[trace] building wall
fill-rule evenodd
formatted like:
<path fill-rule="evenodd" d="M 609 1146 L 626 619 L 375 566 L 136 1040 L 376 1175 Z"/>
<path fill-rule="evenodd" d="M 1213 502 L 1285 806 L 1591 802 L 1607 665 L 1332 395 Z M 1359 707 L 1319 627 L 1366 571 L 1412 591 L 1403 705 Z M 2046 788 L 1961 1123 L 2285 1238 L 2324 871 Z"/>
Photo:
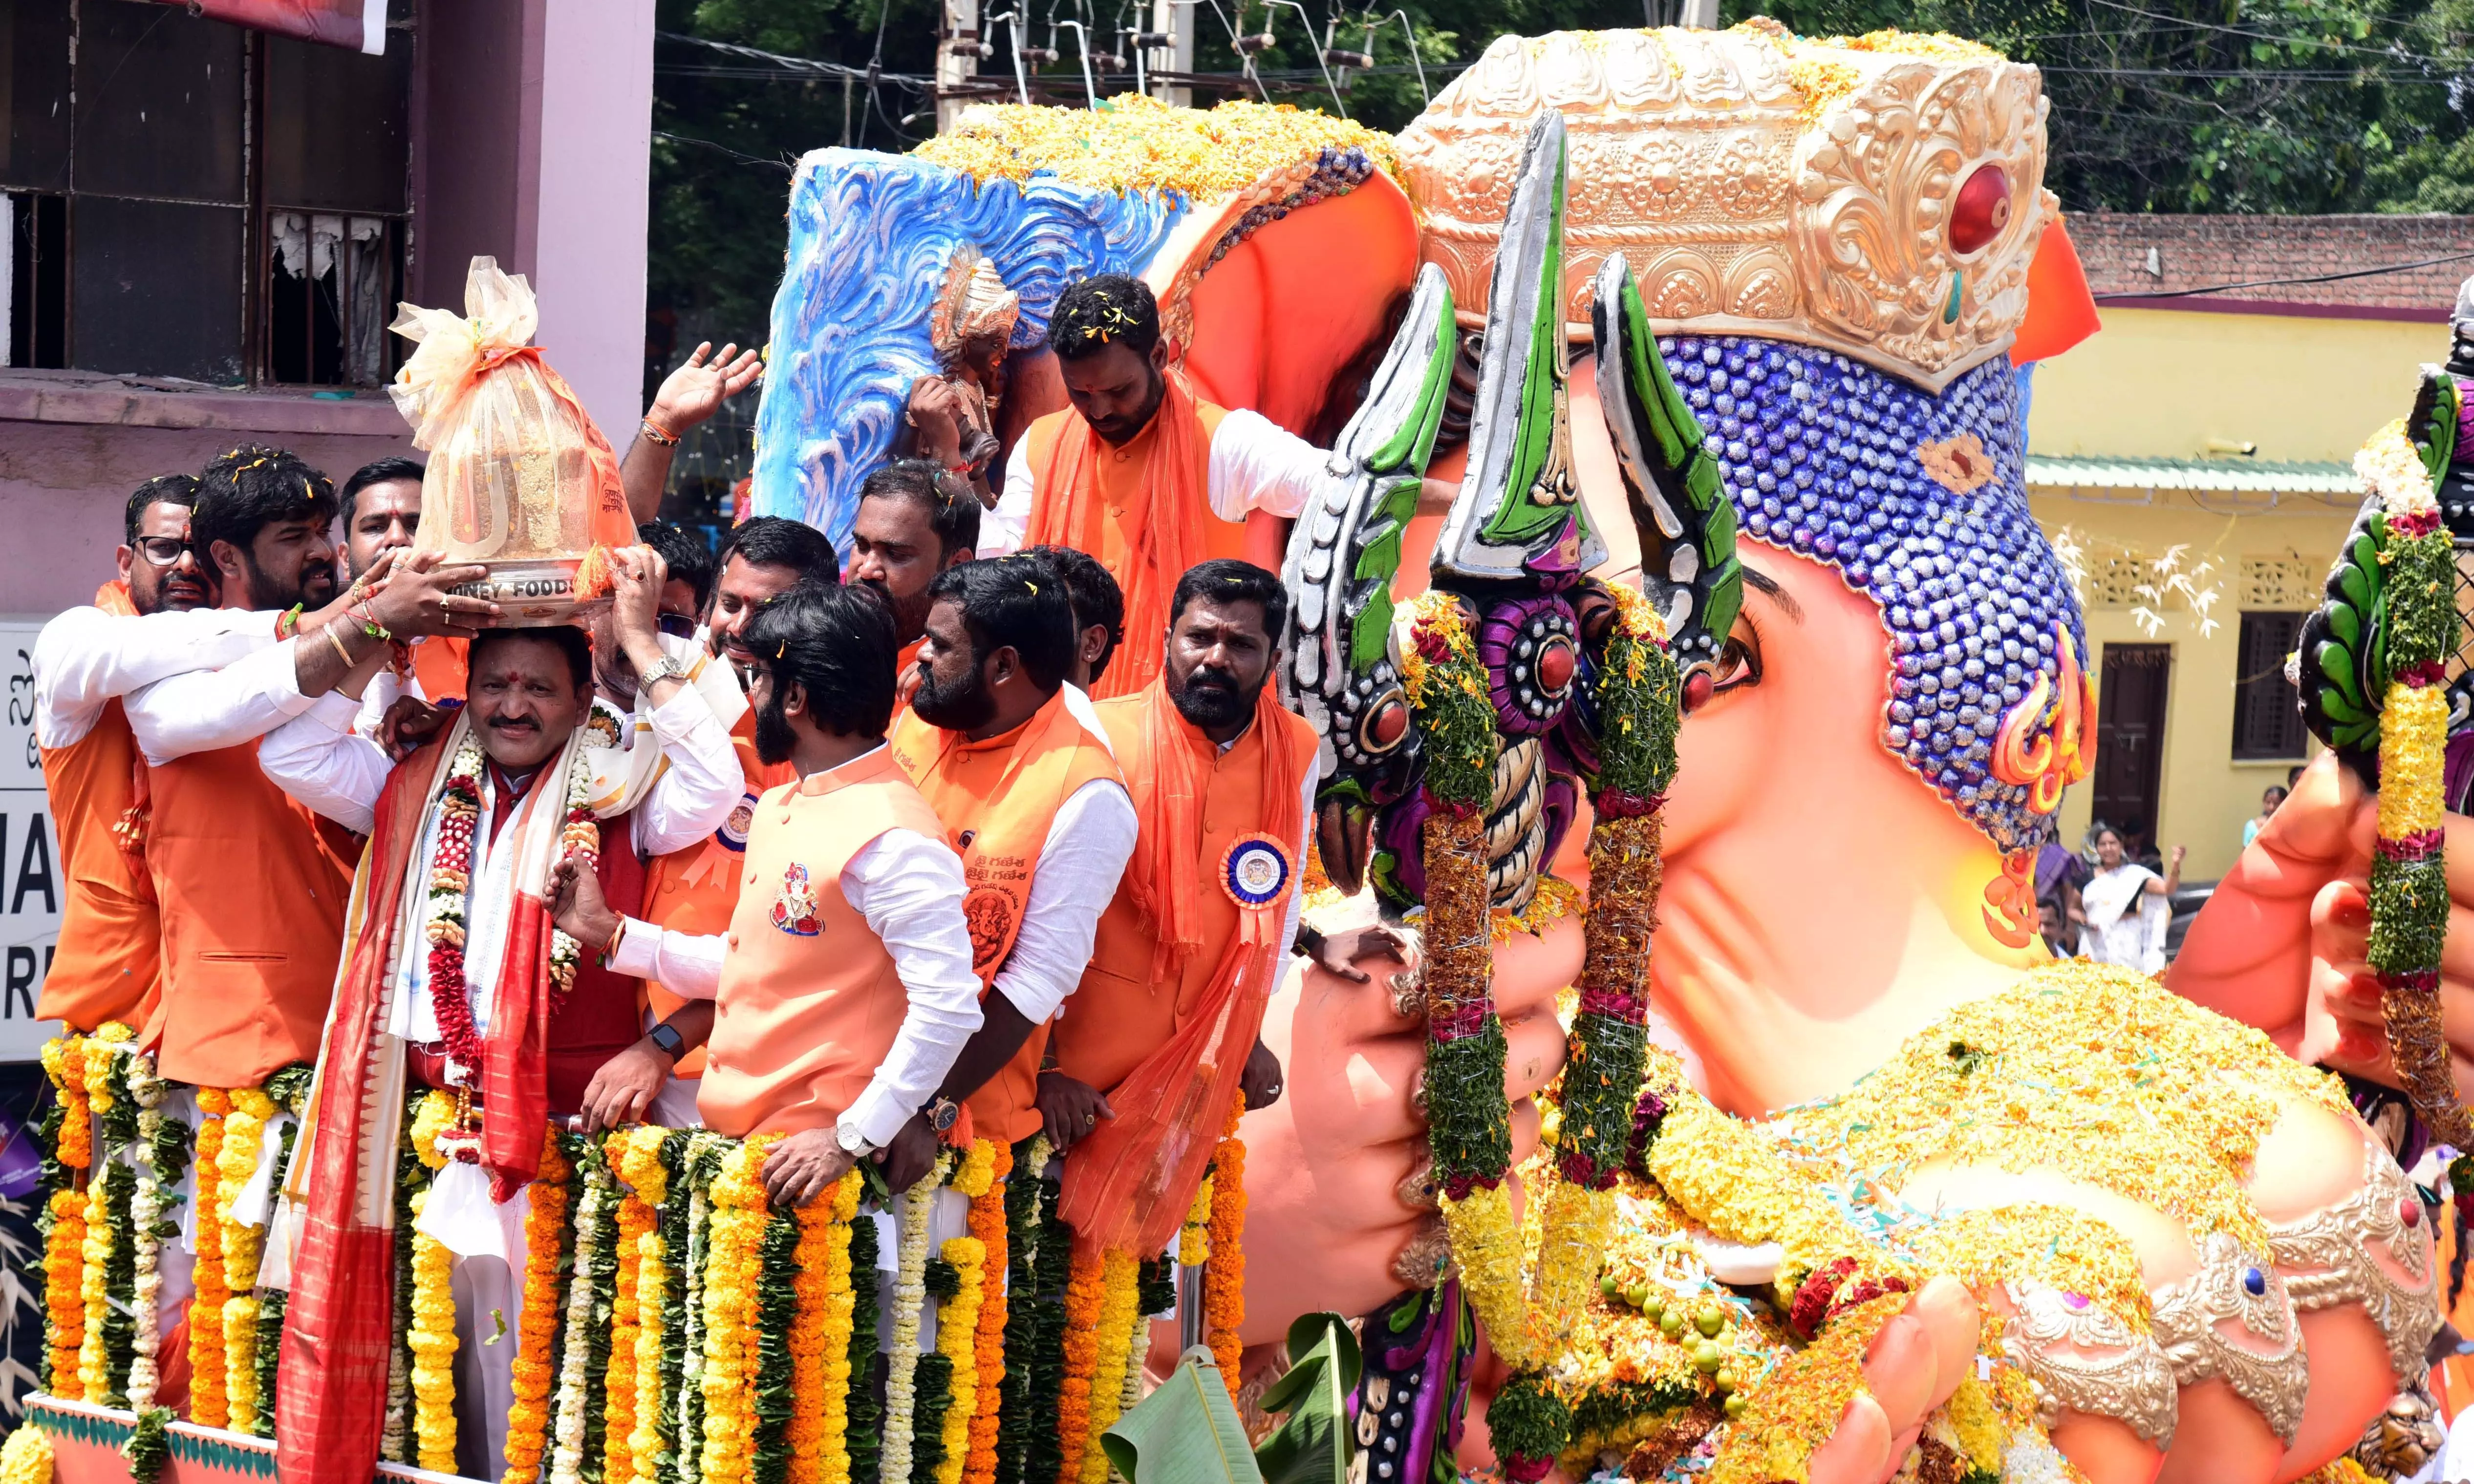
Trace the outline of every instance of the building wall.
<path fill-rule="evenodd" d="M 2449 344 L 2446 324 L 2393 320 L 2105 307 L 2099 333 L 2061 356 L 2037 364 L 2028 429 L 2032 453 L 2059 457 L 2209 458 L 2211 439 L 2255 443 L 2261 460 L 2321 462 L 2348 460 L 2371 431 L 2409 410 L 2421 363 L 2444 358 Z"/>

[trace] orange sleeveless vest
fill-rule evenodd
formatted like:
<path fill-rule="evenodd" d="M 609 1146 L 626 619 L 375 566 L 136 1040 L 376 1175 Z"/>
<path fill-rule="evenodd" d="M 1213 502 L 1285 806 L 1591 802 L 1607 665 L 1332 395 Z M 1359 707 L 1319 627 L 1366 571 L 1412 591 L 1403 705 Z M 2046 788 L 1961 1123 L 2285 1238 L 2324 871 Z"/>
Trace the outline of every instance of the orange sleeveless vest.
<path fill-rule="evenodd" d="M 711 837 L 651 860 L 646 866 L 641 917 L 654 926 L 690 935 L 708 936 L 728 932 L 739 898 L 744 851 L 759 799 L 769 788 L 797 781 L 795 770 L 788 763 L 769 767 L 759 760 L 750 735 L 741 734 L 753 716 L 751 711 L 733 733 L 733 743 L 742 768 L 745 791 L 741 802 Z M 643 1002 L 657 1021 L 666 1019 L 687 1001 L 656 982 L 642 980 Z M 679 1077 L 699 1077 L 706 1064 L 706 1051 L 701 1046 L 684 1056 L 674 1070 Z"/>
<path fill-rule="evenodd" d="M 1125 563 L 1144 513 L 1134 508 L 1142 492 L 1144 467 L 1157 440 L 1158 419 L 1124 446 L 1104 450 L 1097 468 L 1104 514 L 1064 543 L 1091 554 L 1123 585 Z M 1059 437 L 1073 413 L 1068 409 L 1036 419 L 1025 433 L 1027 455 L 1035 489 L 1045 479 L 1055 458 Z M 1206 559 L 1244 558 L 1246 524 L 1222 520 L 1208 507 L 1203 511 Z M 1195 405 L 1206 447 L 1226 414 L 1225 409 L 1198 398 Z M 1167 575 L 1172 586 L 1178 573 Z"/>
<path fill-rule="evenodd" d="M 894 757 L 936 814 L 946 839 L 961 855 L 968 891 L 964 904 L 983 1001 L 1018 937 L 1041 850 L 1058 808 L 1085 782 L 1121 777 L 1103 741 L 1088 731 L 1067 708 L 1061 688 L 1022 728 L 977 744 L 929 726 L 906 708 L 890 736 Z M 1013 1058 L 967 1100 L 974 1136 L 1015 1143 L 1038 1131 L 1037 1078 L 1050 1032 L 1046 1024 L 1035 1027 Z"/>
<path fill-rule="evenodd" d="M 426 700 L 433 704 L 449 699 L 462 700 L 467 693 L 469 640 L 449 636 L 431 636 L 410 647 L 413 676 Z"/>
<path fill-rule="evenodd" d="M 885 750 L 841 767 L 765 793 L 758 803 L 747 843 L 697 1108 L 707 1127 L 733 1137 L 830 1128 L 866 1088 L 892 1046 L 909 1004 L 893 958 L 841 891 L 841 874 L 851 859 L 885 831 L 899 827 L 939 839 L 942 826 Z"/>
<path fill-rule="evenodd" d="M 1093 960 L 1055 1027 L 1055 1061 L 1061 1071 L 1105 1093 L 1184 1025 L 1210 981 L 1224 947 L 1238 924 L 1238 905 L 1211 884 L 1231 846 L 1263 828 L 1261 731 L 1253 727 L 1223 754 L 1205 738 L 1196 743 L 1214 754 L 1204 762 L 1211 778 L 1202 813 L 1200 859 L 1205 938 L 1201 948 L 1185 958 L 1176 984 L 1151 982 L 1156 934 L 1123 886 L 1099 922 Z M 1127 773 L 1134 774 L 1152 764 L 1139 751 L 1142 695 L 1097 703 L 1096 709 Z"/>
<path fill-rule="evenodd" d="M 171 1080 L 219 1088 L 253 1087 L 288 1063 L 314 1060 L 336 976 L 356 843 L 348 833 L 294 802 L 261 773 L 255 742 L 189 755 L 148 770 L 153 810 L 145 855 L 161 914 L 163 969 L 161 998 L 143 1032 L 142 1044 L 158 1049 L 158 1069 Z"/>
<path fill-rule="evenodd" d="M 56 947 L 36 1011 L 38 1018 L 62 1020 L 71 1030 L 91 1031 L 108 1020 L 140 1026 L 154 1013 L 160 986 L 160 928 L 154 891 L 139 860 L 123 850 L 113 828 L 136 802 L 139 753 L 120 700 L 114 698 L 86 736 L 63 748 L 41 750 L 41 769 L 60 845 L 65 895 Z"/>

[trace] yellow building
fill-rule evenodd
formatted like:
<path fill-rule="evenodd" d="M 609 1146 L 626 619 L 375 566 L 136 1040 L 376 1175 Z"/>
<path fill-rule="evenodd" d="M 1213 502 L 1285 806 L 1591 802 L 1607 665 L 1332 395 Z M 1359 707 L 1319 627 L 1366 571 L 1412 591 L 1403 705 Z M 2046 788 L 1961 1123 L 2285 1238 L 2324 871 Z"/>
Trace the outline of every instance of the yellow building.
<path fill-rule="evenodd" d="M 2082 568 L 2090 659 L 2100 685 L 2098 775 L 2069 791 L 2061 816 L 2064 841 L 2075 846 L 2094 816 L 2148 828 L 2160 850 L 2186 844 L 2191 879 L 2212 880 L 2231 866 L 2265 788 L 2284 782 L 2307 746 L 2280 670 L 2362 498 L 2349 460 L 2370 431 L 2410 409 L 2421 363 L 2444 359 L 2457 282 L 2474 268 L 2474 221 L 2457 217 L 2254 218 L 2086 214 L 2069 220 L 2104 322 L 2097 336 L 2032 371 L 2027 481 L 2034 515 Z"/>

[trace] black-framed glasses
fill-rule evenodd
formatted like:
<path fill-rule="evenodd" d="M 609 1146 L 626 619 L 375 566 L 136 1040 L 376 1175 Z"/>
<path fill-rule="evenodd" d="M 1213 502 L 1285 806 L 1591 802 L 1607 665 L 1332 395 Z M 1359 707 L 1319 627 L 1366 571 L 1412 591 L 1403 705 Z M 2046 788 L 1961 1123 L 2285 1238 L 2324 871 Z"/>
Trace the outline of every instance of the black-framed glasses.
<path fill-rule="evenodd" d="M 182 555 L 193 550 L 193 542 L 180 538 L 159 536 L 140 537 L 133 544 L 134 548 L 150 564 L 160 567 L 167 567 L 177 564 Z"/>
<path fill-rule="evenodd" d="M 657 615 L 656 627 L 661 634 L 681 638 L 692 638 L 698 627 L 697 621 L 692 615 L 667 612 Z"/>

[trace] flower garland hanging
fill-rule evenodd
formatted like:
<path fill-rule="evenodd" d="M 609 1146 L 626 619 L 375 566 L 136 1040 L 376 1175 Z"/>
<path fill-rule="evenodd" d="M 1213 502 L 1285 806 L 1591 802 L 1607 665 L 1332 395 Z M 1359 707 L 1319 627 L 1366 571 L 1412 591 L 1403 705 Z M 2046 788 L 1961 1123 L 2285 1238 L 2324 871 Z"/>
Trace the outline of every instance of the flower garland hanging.
<path fill-rule="evenodd" d="M 274 1438 L 280 1376 L 281 1340 L 288 1310 L 288 1287 L 261 1287 L 255 1346 L 256 1379 L 256 1436 Z M 297 1062 L 271 1075 L 264 1086 L 268 1095 L 290 1117 L 282 1121 L 267 1186 L 279 1194 L 284 1189 L 308 1094 L 314 1081 L 314 1067 Z"/>
<path fill-rule="evenodd" d="M 227 1381 L 228 1363 L 223 1324 L 224 1304 L 231 1295 L 226 1279 L 220 1212 L 225 1203 L 221 1155 L 231 1100 L 226 1089 L 202 1087 L 196 1091 L 202 1118 L 196 1141 L 195 1185 L 193 1194 L 196 1294 L 190 1308 L 190 1420 L 201 1426 L 225 1427 L 230 1420 Z"/>
<path fill-rule="evenodd" d="M 691 1136 L 680 1158 L 679 1178 L 688 1187 L 685 1237 L 686 1264 L 677 1342 L 680 1357 L 675 1386 L 677 1400 L 672 1466 L 665 1477 L 668 1484 L 696 1484 L 704 1436 L 704 1374 L 708 1321 L 707 1291 L 715 1229 L 714 1185 L 727 1142 L 708 1133 Z"/>
<path fill-rule="evenodd" d="M 702 1484 L 729 1484 L 747 1475 L 754 1418 L 749 1400 L 755 1363 L 754 1306 L 762 1278 L 762 1247 L 767 1205 L 760 1175 L 769 1138 L 756 1138 L 735 1146 L 724 1156 L 712 1187 L 713 1219 L 704 1282 L 704 1361 L 698 1383 L 703 1396 L 701 1473 Z"/>
<path fill-rule="evenodd" d="M 131 1410 L 143 1414 L 154 1410 L 158 1385 L 159 1312 L 162 1280 L 159 1268 L 161 1242 L 179 1234 L 179 1223 L 165 1219 L 181 1201 L 178 1190 L 189 1161 L 187 1125 L 161 1111 L 168 1089 L 150 1057 L 131 1056 L 128 1081 L 130 1100 L 138 1108 L 138 1140 L 147 1163 L 136 1177 L 132 1208 L 134 1274 L 131 1304 L 133 1324 L 133 1356 L 127 1390 Z"/>
<path fill-rule="evenodd" d="M 565 1304 L 559 1382 L 553 1411 L 555 1443 L 549 1473 L 552 1484 L 580 1484 L 587 1459 L 600 1459 L 603 1394 L 611 1338 L 611 1299 L 616 1271 L 615 1235 L 615 1184 L 598 1141 L 577 1136 L 562 1136 L 578 1188 L 572 1224 L 570 1275 Z"/>
<path fill-rule="evenodd" d="M 1064 1302 L 1063 1353 L 1064 1373 L 1057 1411 L 1056 1432 L 1060 1447 L 1059 1484 L 1073 1484 L 1080 1479 L 1082 1457 L 1091 1433 L 1092 1396 L 1102 1341 L 1101 1323 L 1107 1267 L 1104 1254 L 1082 1250 L 1077 1245 Z"/>
<path fill-rule="evenodd" d="M 799 1313 L 797 1260 L 802 1230 L 795 1214 L 773 1209 L 765 1214 L 760 1249 L 762 1276 L 753 1304 L 750 1394 L 753 1434 L 749 1450 L 748 1475 L 753 1484 L 788 1484 L 791 1463 L 795 1366 L 792 1345 Z M 830 1190 L 811 1204 L 830 1203 Z"/>
<path fill-rule="evenodd" d="M 973 1401 L 963 1445 L 953 1450 L 963 1457 L 961 1484 L 993 1484 L 998 1458 L 996 1443 L 1001 1418 L 1003 1381 L 1007 1374 L 1006 1337 L 1010 1321 L 1006 1286 L 1010 1256 L 1007 1227 L 1008 1181 L 1014 1161 L 1011 1148 L 992 1140 L 985 1186 L 972 1195 L 967 1231 L 982 1247 L 977 1330 L 974 1340 L 977 1373 L 973 1382 Z"/>
<path fill-rule="evenodd" d="M 9 1434 L 5 1443 L 0 1445 L 0 1484 L 51 1484 L 55 1470 L 55 1452 L 49 1434 L 37 1425 L 21 1424 Z"/>
<path fill-rule="evenodd" d="M 1214 1192 L 1208 1233 L 1208 1257 L 1204 1280 L 1205 1343 L 1211 1348 L 1224 1383 L 1233 1392 L 1240 1373 L 1243 1345 L 1241 1334 L 1245 1312 L 1245 1257 L 1241 1241 L 1248 1200 L 1244 1184 L 1245 1146 L 1237 1134 L 1246 1106 L 1242 1093 L 1233 1101 L 1212 1161 L 1211 1185 Z"/>
<path fill-rule="evenodd" d="M 1088 1414 L 1079 1476 L 1083 1484 L 1106 1484 L 1110 1466 L 1099 1441 L 1122 1415 L 1124 1380 L 1132 1332 L 1143 1324 L 1137 1300 L 1139 1261 L 1130 1254 L 1111 1248 L 1103 1257 L 1101 1298 L 1096 1326 L 1097 1350 L 1089 1393 Z"/>
<path fill-rule="evenodd" d="M 958 1484 L 968 1459 L 970 1431 L 977 1411 L 978 1361 L 976 1349 L 987 1254 L 985 1246 L 974 1235 L 951 1237 L 938 1251 L 957 1273 L 956 1294 L 940 1305 L 937 1320 L 937 1352 L 951 1363 L 948 1403 L 942 1419 L 940 1454 L 934 1474 L 936 1484 Z M 978 1140 L 972 1151 L 974 1161 L 989 1141 Z"/>
<path fill-rule="evenodd" d="M 911 1474 L 919 1334 L 926 1297 L 927 1232 L 936 1192 L 950 1167 L 951 1151 L 939 1153 L 934 1168 L 897 1198 L 898 1229 L 893 1316 L 880 1468 L 883 1484 L 907 1484 Z"/>
<path fill-rule="evenodd" d="M 799 1232 L 793 1285 L 796 1306 L 789 1338 L 792 1409 L 789 1429 L 788 1484 L 851 1484 L 847 1408 L 852 1380 L 850 1350 L 853 1311 L 851 1229 L 864 1179 L 853 1168 L 830 1190 L 795 1211 Z"/>
<path fill-rule="evenodd" d="M 2458 625 L 2452 539 L 2440 518 L 2429 470 L 2401 419 L 2381 429 L 2355 457 L 2356 473 L 2381 503 L 2384 527 L 2372 533 L 2383 542 L 2386 688 L 2378 715 L 2377 844 L 2371 869 L 2368 961 L 2382 987 L 2388 1039 L 2394 1067 L 2438 1141 L 2474 1152 L 2474 1124 L 2459 1102 L 2440 1019 L 2440 962 L 2449 906 L 2444 859 L 2444 762 L 2449 724 L 2444 664 Z M 2474 1162 L 2462 1156 L 2451 1173 L 2461 1190 L 2474 1188 Z"/>
<path fill-rule="evenodd" d="M 89 1041 L 83 1063 L 85 1089 L 93 1117 L 93 1180 L 89 1183 L 81 1291 L 85 1311 L 78 1369 L 84 1399 L 107 1406 L 121 1406 L 133 1342 L 133 1326 L 126 1305 L 134 1282 L 133 1244 L 130 1231 L 135 1171 L 115 1155 L 134 1135 L 134 1106 L 126 1104 L 123 1077 L 129 1028 L 116 1022 L 105 1024 Z"/>
<path fill-rule="evenodd" d="M 640 1294 L 643 1274 L 643 1242 L 655 1228 L 655 1210 L 629 1173 L 641 1171 L 638 1145 L 648 1146 L 658 1169 L 658 1148 L 665 1130 L 650 1125 L 606 1135 L 601 1148 L 612 1174 L 620 1182 L 612 1259 L 615 1264 L 612 1315 L 603 1387 L 601 1474 L 606 1481 L 623 1481 L 635 1477 L 633 1439 L 637 1424 L 637 1400 L 640 1378 L 639 1346 L 645 1316 Z M 658 1294 L 652 1301 L 658 1311 Z"/>
<path fill-rule="evenodd" d="M 872 1217 L 850 1223 L 849 1262 L 851 1277 L 852 1314 L 847 1357 L 849 1370 L 844 1409 L 850 1477 L 861 1484 L 881 1479 L 883 1411 L 870 1378 L 879 1351 L 878 1325 L 880 1311 L 877 1277 L 880 1247 L 876 1223 Z"/>
<path fill-rule="evenodd" d="M 518 1349 L 512 1364 L 511 1400 L 502 1452 L 505 1468 L 501 1484 L 531 1484 L 541 1477 L 551 1424 L 550 1399 L 555 1379 L 555 1345 L 566 1298 L 568 1212 L 573 1194 L 570 1185 L 573 1169 L 556 1137 L 545 1138 L 535 1178 L 527 1186 L 527 1210 L 524 1223 L 526 1252 L 518 1320 Z"/>
<path fill-rule="evenodd" d="M 265 1129 L 276 1109 L 273 1101 L 260 1088 L 233 1089 L 218 1158 L 221 1174 L 217 1212 L 225 1268 L 225 1282 L 230 1294 L 223 1307 L 223 1328 L 230 1429 L 254 1433 L 258 1423 L 255 1347 L 259 1304 L 255 1292 L 263 1241 L 262 1228 L 236 1220 L 232 1213 L 241 1191 L 252 1182 L 263 1155 Z"/>
<path fill-rule="evenodd" d="M 1179 1232 L 1176 1259 L 1180 1266 L 1200 1268 L 1208 1258 L 1207 1230 L 1211 1213 L 1214 1186 L 1213 1172 L 1208 1167 L 1199 1188 Z"/>
<path fill-rule="evenodd" d="M 1065 1376 L 1066 1301 L 1072 1264 L 1071 1239 L 1055 1218 L 1058 1188 L 1045 1178 L 1053 1151 L 1043 1132 L 1022 1144 L 1005 1191 L 1009 1246 L 1007 1316 L 995 1451 L 999 1476 L 1008 1481 L 1026 1479 L 1050 1484 L 1058 1477 L 1062 1453 L 1059 1411 Z"/>
<path fill-rule="evenodd" d="M 381 1437 L 381 1458 L 406 1465 L 417 1462 L 417 1444 L 412 1437 L 416 1405 L 412 1388 L 410 1342 L 414 1328 L 415 1291 L 414 1244 L 415 1198 L 426 1189 L 434 1170 L 444 1166 L 446 1157 L 437 1149 L 436 1135 L 453 1120 L 453 1100 L 435 1090 L 412 1092 L 401 1122 L 394 1194 L 395 1314 L 391 1333 L 387 1414 Z"/>
<path fill-rule="evenodd" d="M 631 1190 L 630 1201 L 645 1207 L 649 1221 L 634 1244 L 636 1326 L 633 1351 L 614 1357 L 614 1366 L 633 1365 L 633 1426 L 624 1444 L 628 1468 L 622 1472 L 614 1463 L 605 1475 L 614 1484 L 655 1484 L 664 1448 L 662 1419 L 669 1400 L 664 1384 L 664 1363 L 672 1283 L 662 1218 L 668 1188 L 668 1170 L 662 1158 L 668 1132 L 645 1125 L 623 1135 L 618 1174 Z"/>
<path fill-rule="evenodd" d="M 77 1367 L 85 1328 L 83 1280 L 88 1195 L 78 1185 L 92 1158 L 91 1115 L 85 1089 L 85 1038 L 73 1036 L 47 1041 L 41 1051 L 41 1063 L 54 1090 L 60 1126 L 53 1145 L 60 1185 L 49 1199 L 50 1229 L 45 1234 L 47 1352 L 45 1385 L 49 1394 L 66 1400 L 83 1400 L 84 1390 Z"/>
<path fill-rule="evenodd" d="M 452 1360 L 459 1344 L 455 1329 L 455 1305 L 450 1284 L 452 1255 L 439 1240 L 416 1229 L 412 1232 L 413 1312 L 407 1346 L 411 1353 L 410 1377 L 413 1394 L 416 1462 L 424 1470 L 450 1474 L 456 1472 L 457 1425 Z M 413 1198 L 412 1207 L 416 1218 L 427 1198 L 426 1190 Z"/>

